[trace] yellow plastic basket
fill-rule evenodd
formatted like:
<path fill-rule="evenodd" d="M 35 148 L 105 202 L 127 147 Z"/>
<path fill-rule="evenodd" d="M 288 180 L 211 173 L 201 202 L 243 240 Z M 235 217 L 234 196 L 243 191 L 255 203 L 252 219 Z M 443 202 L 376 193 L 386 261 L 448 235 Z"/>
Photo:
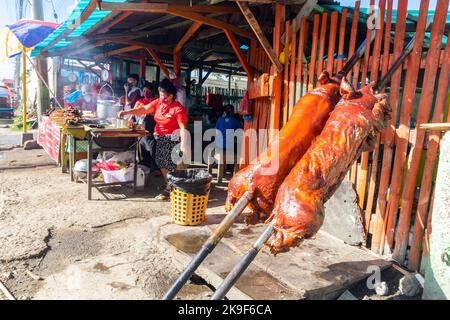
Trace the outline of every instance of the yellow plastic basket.
<path fill-rule="evenodd" d="M 171 208 L 172 222 L 179 225 L 189 226 L 193 226 L 198 225 L 202 223 L 206 220 L 206 212 L 209 195 L 201 196 L 195 195 L 184 192 L 176 188 L 172 188 L 171 195 Z"/>

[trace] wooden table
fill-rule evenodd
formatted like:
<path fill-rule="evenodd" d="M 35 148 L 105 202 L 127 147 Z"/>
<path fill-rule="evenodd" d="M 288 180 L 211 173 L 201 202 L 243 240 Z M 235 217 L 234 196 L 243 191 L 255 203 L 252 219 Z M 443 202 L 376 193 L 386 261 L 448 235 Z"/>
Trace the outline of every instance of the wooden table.
<path fill-rule="evenodd" d="M 88 144 L 88 172 L 87 176 L 88 184 L 88 200 L 92 200 L 92 188 L 116 185 L 122 186 L 131 184 L 133 187 L 133 193 L 135 193 L 136 189 L 138 163 L 137 158 L 137 152 L 140 138 L 144 137 L 148 133 L 144 130 L 120 129 L 94 129 L 87 127 L 86 128 Z M 101 152 L 107 151 L 118 152 L 122 152 L 130 150 L 134 150 L 134 173 L 132 181 L 118 182 L 113 183 L 95 182 L 94 183 L 92 175 L 93 173 L 92 169 L 93 159 L 92 160 L 93 152 L 93 146 L 94 140 L 99 147 L 97 150 Z M 110 142 L 110 146 L 106 145 Z"/>

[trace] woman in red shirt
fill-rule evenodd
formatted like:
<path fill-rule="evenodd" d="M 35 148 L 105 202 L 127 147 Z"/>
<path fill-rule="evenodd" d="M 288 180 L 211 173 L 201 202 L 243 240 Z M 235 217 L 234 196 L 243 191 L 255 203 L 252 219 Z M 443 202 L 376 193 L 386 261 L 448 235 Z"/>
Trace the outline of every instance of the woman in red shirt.
<path fill-rule="evenodd" d="M 161 200 L 167 200 L 169 196 L 169 189 L 167 181 L 167 173 L 176 169 L 176 164 L 174 160 L 176 153 L 175 147 L 179 144 L 181 153 L 188 154 L 187 145 L 187 129 L 186 131 L 187 115 L 185 109 L 179 102 L 175 101 L 176 89 L 169 79 L 165 79 L 160 82 L 159 89 L 160 98 L 153 101 L 146 105 L 141 105 L 127 111 L 121 111 L 119 114 L 120 117 L 126 115 L 153 115 L 156 123 L 154 132 L 154 136 L 156 141 L 156 153 L 155 160 L 157 165 L 160 169 L 164 180 L 163 193 L 156 198 Z M 180 138 L 178 138 L 178 132 L 180 129 Z"/>

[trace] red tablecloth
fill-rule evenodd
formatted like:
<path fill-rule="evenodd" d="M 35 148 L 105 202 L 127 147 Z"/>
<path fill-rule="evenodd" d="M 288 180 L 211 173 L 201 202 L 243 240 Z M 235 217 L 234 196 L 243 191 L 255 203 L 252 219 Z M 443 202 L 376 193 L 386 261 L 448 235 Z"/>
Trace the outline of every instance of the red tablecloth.
<path fill-rule="evenodd" d="M 59 163 L 60 159 L 60 153 L 61 131 L 61 127 L 54 124 L 48 116 L 43 116 L 39 124 L 38 139 L 38 144 L 41 145 L 50 157 L 50 158 Z"/>

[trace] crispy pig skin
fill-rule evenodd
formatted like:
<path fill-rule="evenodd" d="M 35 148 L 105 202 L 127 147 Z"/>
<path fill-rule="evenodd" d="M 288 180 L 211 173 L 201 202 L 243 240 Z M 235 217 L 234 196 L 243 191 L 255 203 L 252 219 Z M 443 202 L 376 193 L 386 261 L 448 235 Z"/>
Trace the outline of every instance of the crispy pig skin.
<path fill-rule="evenodd" d="M 325 71 L 318 80 L 323 84 L 304 96 L 297 103 L 289 120 L 266 150 L 260 154 L 254 164 L 250 164 L 238 172 L 228 184 L 228 194 L 225 207 L 227 211 L 231 210 L 236 202 L 247 190 L 251 191 L 253 197 L 249 205 L 253 212 L 246 217 L 246 223 L 251 224 L 266 220 L 273 209 L 274 200 L 279 187 L 284 179 L 310 146 L 315 137 L 320 134 L 331 112 L 340 98 L 339 86 L 341 78 L 335 77 L 331 78 Z"/>
<path fill-rule="evenodd" d="M 305 239 L 313 238 L 322 225 L 324 218 L 324 204 L 334 193 L 344 178 L 350 167 L 363 151 L 368 151 L 372 147 L 375 134 L 383 130 L 390 110 L 383 95 L 376 96 L 372 94 L 372 84 L 358 92 L 351 91 L 341 92 L 343 97 L 334 109 L 321 133 L 301 159 L 292 170 L 281 185 L 277 194 L 273 211 L 267 222 L 275 221 L 275 238 L 268 244 L 273 253 L 288 251 L 290 247 L 298 245 Z M 346 90 L 349 83 L 344 79 L 340 89 Z"/>

